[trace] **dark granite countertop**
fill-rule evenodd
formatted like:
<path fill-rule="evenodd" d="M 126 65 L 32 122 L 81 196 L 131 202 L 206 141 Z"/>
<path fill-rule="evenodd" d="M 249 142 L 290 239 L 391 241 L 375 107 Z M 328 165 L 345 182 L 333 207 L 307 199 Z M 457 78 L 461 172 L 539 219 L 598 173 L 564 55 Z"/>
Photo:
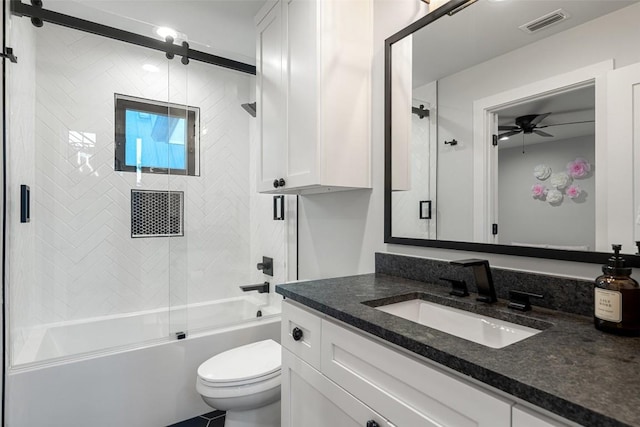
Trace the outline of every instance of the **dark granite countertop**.
<path fill-rule="evenodd" d="M 521 314 L 507 308 L 504 300 L 492 305 L 476 302 L 474 296 L 463 298 L 449 297 L 446 287 L 377 273 L 371 274 L 278 285 L 275 292 L 302 304 L 454 370 L 573 421 L 586 426 L 640 426 L 640 338 L 617 337 L 594 329 L 592 318 L 534 307 L 533 311 Z M 542 329 L 542 333 L 500 349 L 489 348 L 374 309 L 363 302 L 400 296 L 414 295 L 443 304 Z"/>

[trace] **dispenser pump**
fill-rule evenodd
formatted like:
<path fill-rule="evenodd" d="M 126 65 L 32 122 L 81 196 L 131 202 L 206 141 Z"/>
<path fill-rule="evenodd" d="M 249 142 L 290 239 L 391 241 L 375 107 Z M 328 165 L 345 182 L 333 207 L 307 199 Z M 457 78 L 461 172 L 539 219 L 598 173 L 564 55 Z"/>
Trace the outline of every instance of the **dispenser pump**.
<path fill-rule="evenodd" d="M 624 266 L 625 260 L 620 256 L 620 252 L 622 245 L 617 244 L 613 244 L 612 248 L 614 252 L 613 256 L 608 260 L 608 265 L 603 266 L 602 270 L 606 275 L 617 276 L 630 276 L 632 272 L 632 268 Z"/>
<path fill-rule="evenodd" d="M 594 285 L 594 324 L 596 328 L 603 331 L 621 335 L 640 336 L 640 285 L 631 277 L 632 269 L 624 266 L 625 262 L 620 255 L 621 245 L 612 245 L 614 254 L 608 261 L 608 265 L 601 267 L 604 274 L 596 278 Z"/>

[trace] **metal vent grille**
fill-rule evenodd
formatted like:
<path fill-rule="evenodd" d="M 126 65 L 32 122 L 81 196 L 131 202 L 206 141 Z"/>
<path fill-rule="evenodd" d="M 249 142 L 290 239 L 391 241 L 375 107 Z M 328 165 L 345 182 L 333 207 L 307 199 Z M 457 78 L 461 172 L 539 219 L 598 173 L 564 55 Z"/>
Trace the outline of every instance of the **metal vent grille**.
<path fill-rule="evenodd" d="M 570 16 L 563 9 L 559 9 L 534 20 L 519 27 L 522 30 L 528 33 L 533 33 L 541 30 L 549 26 L 564 20 Z"/>
<path fill-rule="evenodd" d="M 183 236 L 184 232 L 183 228 L 184 192 L 155 191 L 145 190 L 131 190 L 131 238 L 148 237 L 160 237 Z"/>

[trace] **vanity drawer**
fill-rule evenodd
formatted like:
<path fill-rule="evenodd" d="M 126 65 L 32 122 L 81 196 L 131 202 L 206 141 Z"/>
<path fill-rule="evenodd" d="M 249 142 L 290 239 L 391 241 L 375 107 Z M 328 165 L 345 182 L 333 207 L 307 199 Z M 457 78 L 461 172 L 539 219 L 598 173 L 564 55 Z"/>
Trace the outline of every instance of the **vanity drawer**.
<path fill-rule="evenodd" d="M 576 426 L 578 425 L 567 420 L 559 420 L 550 418 L 529 408 L 517 404 L 513 406 L 512 419 L 512 427 L 563 427 Z"/>
<path fill-rule="evenodd" d="M 317 316 L 284 300 L 282 304 L 281 342 L 282 346 L 315 368 L 320 370 L 321 319 Z"/>
<path fill-rule="evenodd" d="M 432 426 L 437 427 L 511 427 L 511 402 L 502 399 L 486 391 L 464 382 L 436 368 L 411 358 L 329 321 L 322 320 L 321 372 L 329 378 L 344 388 L 367 405 L 378 410 L 382 416 L 398 427 Z"/>

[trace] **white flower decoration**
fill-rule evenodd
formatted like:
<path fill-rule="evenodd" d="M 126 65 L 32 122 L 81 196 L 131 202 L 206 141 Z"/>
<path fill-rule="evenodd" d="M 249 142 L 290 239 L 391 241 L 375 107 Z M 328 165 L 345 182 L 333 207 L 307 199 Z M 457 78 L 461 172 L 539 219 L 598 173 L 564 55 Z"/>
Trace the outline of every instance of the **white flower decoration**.
<path fill-rule="evenodd" d="M 555 189 L 552 189 L 547 192 L 546 199 L 550 204 L 559 204 L 563 199 L 563 195 L 559 190 Z"/>
<path fill-rule="evenodd" d="M 551 186 L 557 189 L 562 189 L 568 186 L 572 182 L 572 178 L 565 172 L 555 173 L 551 174 L 550 181 Z"/>
<path fill-rule="evenodd" d="M 545 180 L 551 176 L 552 170 L 550 167 L 545 164 L 538 164 L 534 169 L 534 176 L 539 180 Z"/>

